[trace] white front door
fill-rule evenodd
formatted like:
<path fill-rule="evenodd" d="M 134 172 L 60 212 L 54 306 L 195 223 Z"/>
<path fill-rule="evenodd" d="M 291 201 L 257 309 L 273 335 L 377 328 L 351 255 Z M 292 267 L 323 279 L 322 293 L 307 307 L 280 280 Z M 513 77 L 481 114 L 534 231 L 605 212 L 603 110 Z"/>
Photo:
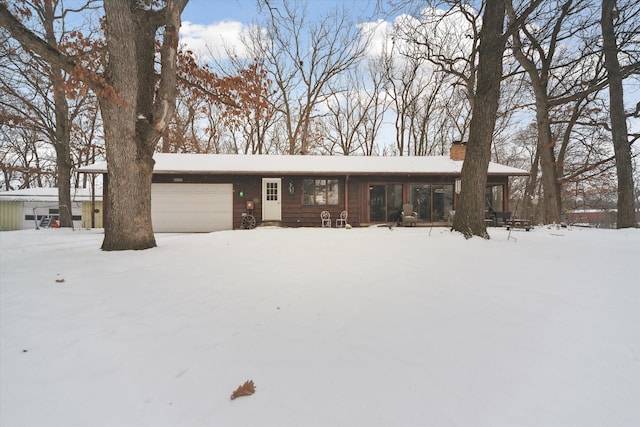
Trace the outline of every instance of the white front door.
<path fill-rule="evenodd" d="M 281 192 L 281 178 L 263 178 L 262 183 L 262 196 L 263 208 L 262 221 L 281 221 L 281 199 L 282 201 Z"/>

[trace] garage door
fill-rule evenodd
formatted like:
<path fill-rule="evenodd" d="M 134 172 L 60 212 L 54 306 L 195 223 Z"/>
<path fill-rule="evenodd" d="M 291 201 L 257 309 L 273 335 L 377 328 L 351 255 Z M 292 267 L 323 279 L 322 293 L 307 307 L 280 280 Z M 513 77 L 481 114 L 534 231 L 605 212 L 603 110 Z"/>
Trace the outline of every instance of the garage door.
<path fill-rule="evenodd" d="M 233 184 L 152 184 L 152 216 L 153 228 L 155 232 L 206 232 L 232 229 L 232 204 Z"/>

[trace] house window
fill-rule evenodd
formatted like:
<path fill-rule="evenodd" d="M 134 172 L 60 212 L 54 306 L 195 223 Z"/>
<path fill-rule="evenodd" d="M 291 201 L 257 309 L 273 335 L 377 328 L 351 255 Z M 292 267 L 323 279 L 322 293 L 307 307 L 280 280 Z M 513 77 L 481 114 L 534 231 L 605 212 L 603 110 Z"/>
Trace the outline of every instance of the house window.
<path fill-rule="evenodd" d="M 454 184 L 441 184 L 439 185 L 432 185 L 432 221 L 439 222 L 447 221 L 453 208 L 453 204 Z"/>
<path fill-rule="evenodd" d="M 304 179 L 302 188 L 303 192 L 303 205 L 337 205 L 339 201 L 338 179 Z"/>
<path fill-rule="evenodd" d="M 499 212 L 504 211 L 504 186 L 501 184 L 490 184 L 486 186 L 485 195 L 485 209 L 490 210 L 495 212 Z"/>

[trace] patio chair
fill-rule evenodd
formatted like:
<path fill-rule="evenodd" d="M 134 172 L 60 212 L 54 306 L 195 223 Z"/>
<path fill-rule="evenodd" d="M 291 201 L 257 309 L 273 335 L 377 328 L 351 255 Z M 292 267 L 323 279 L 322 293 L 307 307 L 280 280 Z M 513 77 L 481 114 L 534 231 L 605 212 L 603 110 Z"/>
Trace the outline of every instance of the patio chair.
<path fill-rule="evenodd" d="M 345 227 L 347 223 L 348 212 L 345 210 L 341 212 L 340 217 L 335 220 L 335 223 L 336 227 Z"/>
<path fill-rule="evenodd" d="M 331 227 L 331 221 L 330 214 L 329 212 L 325 210 L 326 211 L 322 211 L 320 215 L 321 217 L 321 223 L 323 228 L 326 227 Z"/>
<path fill-rule="evenodd" d="M 402 221 L 402 225 L 406 227 L 409 226 L 415 226 L 417 223 L 418 216 L 417 212 L 413 211 L 413 204 L 403 204 L 401 217 Z"/>
<path fill-rule="evenodd" d="M 497 226 L 497 213 L 492 210 L 493 209 L 488 209 L 490 210 L 485 211 L 485 225 L 490 226 Z"/>

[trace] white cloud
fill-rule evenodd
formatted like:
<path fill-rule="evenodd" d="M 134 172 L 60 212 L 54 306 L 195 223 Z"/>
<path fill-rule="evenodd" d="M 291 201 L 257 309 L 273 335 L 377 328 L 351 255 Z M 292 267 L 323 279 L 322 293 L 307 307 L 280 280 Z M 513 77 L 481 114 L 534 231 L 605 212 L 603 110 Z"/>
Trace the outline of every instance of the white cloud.
<path fill-rule="evenodd" d="M 243 57 L 247 55 L 246 49 L 242 42 L 242 37 L 250 31 L 250 27 L 239 22 L 235 21 L 225 21 L 204 25 L 192 23 L 188 21 L 183 21 L 180 33 L 180 41 L 186 48 L 191 50 L 200 58 L 204 60 L 219 59 L 225 59 L 228 55 L 228 51 L 233 52 L 236 56 Z"/>
<path fill-rule="evenodd" d="M 360 31 L 361 37 L 365 39 L 369 38 L 369 43 L 367 53 L 370 56 L 380 56 L 386 48 L 387 44 L 391 41 L 390 38 L 393 30 L 392 25 L 389 21 L 379 20 L 374 22 L 365 22 L 358 25 Z"/>

